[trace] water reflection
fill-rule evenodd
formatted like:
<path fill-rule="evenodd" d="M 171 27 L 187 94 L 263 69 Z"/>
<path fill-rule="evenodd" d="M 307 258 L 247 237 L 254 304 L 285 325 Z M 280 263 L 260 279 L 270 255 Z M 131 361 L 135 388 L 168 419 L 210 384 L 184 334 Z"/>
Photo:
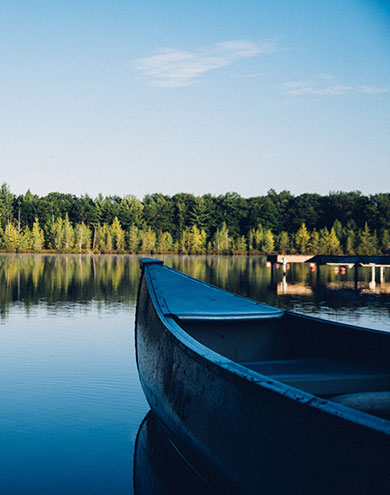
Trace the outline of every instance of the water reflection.
<path fill-rule="evenodd" d="M 201 479 L 183 459 L 169 441 L 165 434 L 161 431 L 153 415 L 150 411 L 141 424 L 136 438 L 134 454 L 133 485 L 135 495 L 210 495 L 215 492 Z"/>
<path fill-rule="evenodd" d="M 188 257 L 165 257 L 166 264 L 197 278 L 219 286 L 225 289 L 271 305 L 348 323 L 390 331 L 390 269 L 386 269 L 381 276 L 377 276 L 375 290 L 372 289 L 372 268 L 362 267 L 358 269 L 356 281 L 354 267 L 345 267 L 321 266 L 320 270 L 303 263 L 292 263 L 284 276 L 282 266 L 272 268 L 267 265 L 265 258 L 253 257 L 199 257 L 195 258 Z"/>
<path fill-rule="evenodd" d="M 140 275 L 139 257 L 124 255 L 30 255 L 0 254 L 0 450 L 0 492 L 15 495 L 33 492 L 43 494 L 60 493 L 131 494 L 134 441 L 140 424 L 148 409 L 138 378 L 136 367 L 133 335 L 136 299 Z M 378 289 L 388 287 L 390 270 L 385 271 L 382 284 L 378 276 L 375 291 L 370 291 L 371 269 L 359 269 L 358 291 L 354 290 L 354 271 L 335 272 L 333 267 L 321 267 L 320 273 L 311 270 L 308 265 L 292 264 L 284 279 L 281 269 L 267 267 L 265 259 L 256 257 L 164 256 L 165 264 L 225 289 L 274 305 L 375 328 L 389 329 L 390 296 Z"/>
<path fill-rule="evenodd" d="M 134 256 L 108 256 L 100 255 L 96 256 L 74 255 L 14 255 L 0 255 L 0 316 L 4 317 L 8 313 L 10 305 L 14 302 L 22 301 L 27 310 L 35 305 L 44 304 L 48 306 L 53 306 L 62 302 L 82 304 L 89 304 L 93 301 L 105 303 L 121 302 L 125 301 L 135 303 L 140 272 L 138 258 Z"/>
<path fill-rule="evenodd" d="M 270 268 L 263 257 L 161 256 L 166 264 L 193 276 L 231 291 L 273 305 L 352 323 L 389 330 L 390 294 L 390 269 L 378 271 L 373 281 L 373 269 L 369 267 L 359 268 L 357 275 L 353 267 L 342 267 L 322 266 L 319 270 L 304 263 L 292 263 L 285 275 L 281 266 Z M 17 301 L 23 304 L 28 313 L 34 306 L 47 305 L 54 312 L 65 303 L 87 306 L 94 302 L 101 306 L 124 302 L 135 304 L 140 272 L 138 256 L 120 255 L 0 255 L 0 317 L 4 318 L 8 313 L 10 305 Z"/>

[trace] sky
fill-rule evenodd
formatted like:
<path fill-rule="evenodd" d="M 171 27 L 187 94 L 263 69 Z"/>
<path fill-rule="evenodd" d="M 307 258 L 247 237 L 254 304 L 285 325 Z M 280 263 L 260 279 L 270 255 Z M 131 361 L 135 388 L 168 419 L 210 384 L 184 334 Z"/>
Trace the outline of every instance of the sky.
<path fill-rule="evenodd" d="M 232 190 L 245 197 L 264 195 L 269 190 L 289 190 L 293 194 L 359 190 L 366 195 L 390 190 L 390 0 L 179 0 L 82 0 L 0 0 L 0 183 L 6 182 L 16 195 L 30 191 L 41 196 L 54 191 L 83 195 L 134 195 L 141 199 L 145 194 L 164 193 L 223 194 Z"/>

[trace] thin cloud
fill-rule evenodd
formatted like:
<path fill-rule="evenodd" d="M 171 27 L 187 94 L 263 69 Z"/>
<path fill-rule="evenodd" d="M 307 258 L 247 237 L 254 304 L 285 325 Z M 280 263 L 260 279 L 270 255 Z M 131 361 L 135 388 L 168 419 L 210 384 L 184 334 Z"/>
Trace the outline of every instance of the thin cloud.
<path fill-rule="evenodd" d="M 361 86 L 358 88 L 358 92 L 362 93 L 371 94 L 381 94 L 389 92 L 389 88 L 380 88 L 372 86 Z"/>
<path fill-rule="evenodd" d="M 227 66 L 238 60 L 253 57 L 265 53 L 275 51 L 274 45 L 270 42 L 257 43 L 241 40 L 235 40 L 219 43 L 207 48 L 200 49 L 196 51 L 168 50 L 164 51 L 152 56 L 139 59 L 135 62 L 135 66 L 148 80 L 150 85 L 162 87 L 181 87 L 190 85 L 197 81 L 202 75 L 210 71 L 219 69 Z"/>
<path fill-rule="evenodd" d="M 296 81 L 291 81 L 278 86 L 282 89 L 289 95 L 293 96 L 312 95 L 324 95 L 337 96 L 349 94 L 355 92 L 370 94 L 379 94 L 388 92 L 388 88 L 379 88 L 372 86 L 360 86 L 356 87 L 351 85 L 343 85 L 333 82 L 333 77 L 329 76 L 327 77 L 319 76 L 316 80 Z M 332 84 L 328 83 L 332 80 Z M 324 83 L 328 80 L 327 84 Z"/>
<path fill-rule="evenodd" d="M 295 81 L 286 83 L 280 86 L 281 88 L 285 90 L 287 94 L 295 96 L 306 95 L 345 95 L 353 90 L 353 86 L 335 84 L 329 85 L 323 85 L 318 81 L 308 80 L 310 81 Z"/>

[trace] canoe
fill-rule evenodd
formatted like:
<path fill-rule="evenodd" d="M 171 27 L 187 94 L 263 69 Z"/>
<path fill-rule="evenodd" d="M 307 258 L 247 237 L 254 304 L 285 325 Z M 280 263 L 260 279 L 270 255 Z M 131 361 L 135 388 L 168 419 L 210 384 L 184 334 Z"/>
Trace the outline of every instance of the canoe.
<path fill-rule="evenodd" d="M 342 324 L 278 309 L 227 292 L 166 267 L 157 259 L 143 259 L 136 314 L 136 359 L 141 385 L 155 417 L 167 436 L 187 462 L 220 493 L 254 494 L 263 493 L 340 493 L 369 494 L 388 493 L 390 478 L 390 333 Z"/>

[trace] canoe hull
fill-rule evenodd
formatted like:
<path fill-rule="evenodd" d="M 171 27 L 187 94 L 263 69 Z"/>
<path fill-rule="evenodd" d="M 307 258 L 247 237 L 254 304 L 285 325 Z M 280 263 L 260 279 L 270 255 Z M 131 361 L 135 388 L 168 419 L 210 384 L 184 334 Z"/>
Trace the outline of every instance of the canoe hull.
<path fill-rule="evenodd" d="M 161 314 L 152 291 L 143 274 L 138 295 L 136 330 L 136 343 L 137 363 L 142 387 L 153 412 L 183 456 L 221 492 L 256 494 L 261 490 L 265 493 L 283 493 L 289 491 L 305 493 L 386 493 L 390 479 L 388 469 L 389 437 L 353 421 L 343 415 L 331 414 L 310 398 L 289 391 L 260 375 L 255 379 L 252 373 L 234 372 L 238 365 L 232 364 L 232 369 L 219 365 L 218 359 L 211 359 L 178 336 L 174 320 Z"/>

